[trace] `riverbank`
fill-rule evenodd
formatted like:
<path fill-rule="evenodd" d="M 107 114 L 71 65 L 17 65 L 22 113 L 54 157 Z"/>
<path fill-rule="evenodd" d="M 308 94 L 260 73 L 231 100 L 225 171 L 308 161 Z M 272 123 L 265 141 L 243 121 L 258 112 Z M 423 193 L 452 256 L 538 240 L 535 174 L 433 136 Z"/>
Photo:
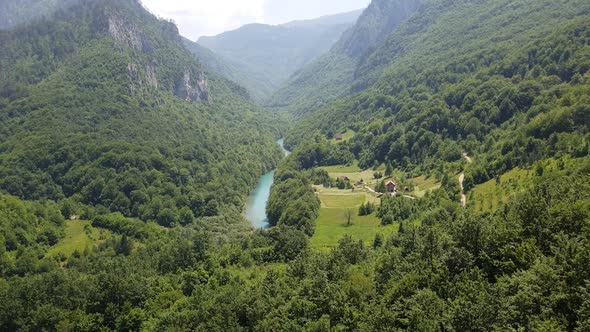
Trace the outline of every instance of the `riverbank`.
<path fill-rule="evenodd" d="M 265 229 L 269 227 L 266 211 L 266 207 L 270 196 L 271 188 L 274 182 L 274 176 L 275 170 L 273 170 L 260 177 L 256 186 L 249 197 L 245 209 L 244 215 L 254 228 L 259 229 Z M 290 152 L 284 148 L 284 139 L 280 138 L 277 142 L 283 151 L 285 156 L 288 156 Z"/>

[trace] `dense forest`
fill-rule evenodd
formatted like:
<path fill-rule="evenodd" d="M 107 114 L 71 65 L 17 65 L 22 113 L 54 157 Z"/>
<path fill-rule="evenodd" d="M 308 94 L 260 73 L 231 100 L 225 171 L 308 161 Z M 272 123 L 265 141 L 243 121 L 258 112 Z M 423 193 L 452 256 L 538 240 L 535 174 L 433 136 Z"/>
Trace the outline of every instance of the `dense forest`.
<path fill-rule="evenodd" d="M 390 161 L 397 167 L 418 171 L 438 168 L 441 162 L 451 162 L 462 158 L 462 153 L 467 152 L 485 160 L 474 173 L 480 183 L 517 166 L 529 165 L 536 160 L 564 154 L 580 157 L 588 155 L 589 93 L 588 68 L 589 35 L 588 4 L 583 1 L 575 6 L 569 1 L 567 7 L 553 1 L 538 1 L 529 5 L 523 4 L 502 15 L 486 16 L 487 12 L 503 5 L 501 0 L 477 6 L 461 2 L 453 4 L 433 1 L 432 8 L 425 7 L 423 15 L 412 19 L 389 37 L 388 41 L 365 61 L 363 74 L 352 89 L 361 89 L 370 82 L 374 72 L 384 72 L 373 86 L 351 97 L 338 100 L 319 110 L 297 124 L 287 137 L 287 144 L 294 145 L 309 138 L 309 133 L 318 130 L 329 136 L 350 129 L 357 133 L 347 145 L 363 167 Z M 535 23 L 552 19 L 557 26 Z M 458 16 L 474 18 L 456 24 Z M 389 66 L 385 64 L 393 55 L 400 54 Z M 480 24 L 480 29 L 473 29 L 472 21 Z M 418 36 L 408 35 L 409 30 L 415 31 Z M 412 44 L 414 39 L 422 40 L 420 44 Z M 446 13 L 434 10 L 445 8 Z M 495 38 L 503 42 L 491 43 Z M 455 45 L 459 39 L 464 44 Z M 510 17 L 522 17 L 511 21 Z"/>
<path fill-rule="evenodd" d="M 345 236 L 332 251 L 323 253 L 306 249 L 306 235 L 283 225 L 219 247 L 203 232 L 194 227 L 177 228 L 165 233 L 155 229 L 139 240 L 124 236 L 116 236 L 95 249 L 59 259 L 42 256 L 62 222 L 54 205 L 29 205 L 10 197 L 2 197 L 0 208 L 4 216 L 20 222 L 7 227 L 2 218 L 2 230 L 13 229 L 28 242 L 15 242 L 10 232 L 3 234 L 8 251 L 3 251 L 0 284 L 0 323 L 3 330 L 32 330 L 53 329 L 61 331 L 129 330 L 270 331 L 328 331 L 335 330 L 382 331 L 414 330 L 419 331 L 487 331 L 491 330 L 586 331 L 590 326 L 589 277 L 590 221 L 590 166 L 587 161 L 566 177 L 555 171 L 535 178 L 534 189 L 524 192 L 511 204 L 493 214 L 476 215 L 450 201 L 447 190 L 440 190 L 416 204 L 398 233 L 388 238 L 376 238 L 370 246 Z M 19 248 L 16 260 L 9 260 L 11 245 Z M 30 222 L 40 226 L 31 229 Z"/>
<path fill-rule="evenodd" d="M 258 176 L 271 168 L 281 157 L 273 139 L 278 133 L 270 123 L 271 117 L 261 113 L 241 87 L 211 73 L 204 83 L 199 65 L 184 48 L 174 26 L 157 20 L 133 2 L 97 2 L 89 1 L 57 14 L 56 19 L 0 33 L 3 46 L 0 63 L 3 71 L 0 123 L 0 187 L 10 194 L 33 200 L 69 200 L 76 207 L 73 214 L 85 219 L 101 214 L 114 212 L 167 226 L 180 223 L 192 223 L 194 218 L 218 215 L 225 204 L 240 209 L 248 189 L 253 186 Z M 125 21 L 117 21 L 118 16 L 130 12 Z"/>
<path fill-rule="evenodd" d="M 138 0 L 27 0 L 27 9 L 14 0 L 0 7 L 0 66 L 0 331 L 590 331 L 590 4 L 583 0 L 461 1 L 439 0 L 374 0 L 357 21 L 328 52 L 294 74 L 264 109 L 232 78 L 253 79 L 211 51 L 181 37 L 175 24 L 152 16 Z M 260 176 L 274 168 L 274 181 L 266 209 L 270 228 L 253 230 L 243 215 L 247 198 Z M 376 198 L 334 217 L 345 235 L 328 234 L 335 246 L 314 246 L 327 212 L 338 211 L 324 199 L 326 190 L 341 201 L 354 194 Z M 365 216 L 376 220 L 375 235 L 364 241 L 353 224 Z M 410 195 L 419 177 L 438 185 L 420 195 Z M 285 159 L 275 140 L 284 135 L 291 152 Z M 492 199 L 481 192 L 490 186 L 504 196 Z M 404 194 L 386 193 L 388 185 L 397 185 Z"/>

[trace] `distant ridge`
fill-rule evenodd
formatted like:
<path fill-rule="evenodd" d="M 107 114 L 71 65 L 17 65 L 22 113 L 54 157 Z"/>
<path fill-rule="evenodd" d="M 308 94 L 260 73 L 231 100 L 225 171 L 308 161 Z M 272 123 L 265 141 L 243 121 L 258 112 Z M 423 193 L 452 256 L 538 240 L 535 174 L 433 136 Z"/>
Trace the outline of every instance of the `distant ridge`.
<path fill-rule="evenodd" d="M 238 69 L 226 71 L 225 75 L 246 87 L 255 100 L 260 101 L 265 100 L 296 72 L 328 51 L 339 39 L 343 33 L 354 24 L 362 11 L 358 10 L 341 14 L 325 16 L 315 19 L 289 22 L 281 25 L 249 24 L 238 29 L 222 33 L 216 36 L 202 36 L 197 43 L 213 51 L 220 58 L 216 63 L 223 62 L 226 68 L 233 67 Z M 198 47 L 188 47 L 199 53 Z"/>

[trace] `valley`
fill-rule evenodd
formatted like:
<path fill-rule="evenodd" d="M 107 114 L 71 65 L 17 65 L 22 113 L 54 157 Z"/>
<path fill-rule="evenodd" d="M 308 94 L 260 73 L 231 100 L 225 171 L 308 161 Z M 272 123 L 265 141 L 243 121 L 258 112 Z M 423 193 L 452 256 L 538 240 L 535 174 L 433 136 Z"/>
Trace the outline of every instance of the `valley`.
<path fill-rule="evenodd" d="M 260 177 L 256 186 L 252 193 L 251 193 L 245 208 L 245 213 L 246 217 L 252 224 L 253 228 L 266 228 L 269 226 L 266 211 L 267 204 L 274 178 L 275 171 L 274 170 Z M 286 156 L 290 153 L 284 148 L 283 139 L 279 139 L 277 143 Z"/>
<path fill-rule="evenodd" d="M 163 11 L 148 0 L 5 0 L 0 7 L 0 331 L 590 331 L 590 2 L 583 0 L 382 0 L 342 2 L 289 1 L 168 3 Z M 210 36 L 194 37 L 197 31 L 219 31 Z"/>

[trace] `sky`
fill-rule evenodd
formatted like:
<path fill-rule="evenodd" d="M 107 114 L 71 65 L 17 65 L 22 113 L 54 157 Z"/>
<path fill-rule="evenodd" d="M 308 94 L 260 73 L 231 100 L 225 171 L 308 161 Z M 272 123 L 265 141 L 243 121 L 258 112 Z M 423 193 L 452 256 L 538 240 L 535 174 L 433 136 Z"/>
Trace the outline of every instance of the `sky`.
<path fill-rule="evenodd" d="M 173 20 L 178 26 L 182 35 L 192 40 L 196 40 L 201 36 L 207 36 L 216 35 L 225 31 L 236 29 L 246 24 L 253 23 L 280 24 L 295 20 L 310 19 L 326 15 L 348 12 L 368 6 L 371 0 L 142 0 L 143 5 L 159 17 Z"/>

